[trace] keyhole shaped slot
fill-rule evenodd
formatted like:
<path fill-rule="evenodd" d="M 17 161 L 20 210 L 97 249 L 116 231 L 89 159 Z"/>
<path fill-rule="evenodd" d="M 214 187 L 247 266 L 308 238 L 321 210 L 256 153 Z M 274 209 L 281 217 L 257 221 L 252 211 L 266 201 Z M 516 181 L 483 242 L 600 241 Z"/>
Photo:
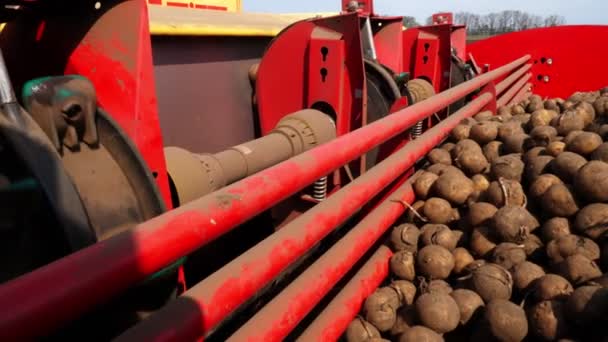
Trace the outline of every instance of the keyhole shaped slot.
<path fill-rule="evenodd" d="M 429 43 L 425 43 L 424 45 L 424 49 L 425 53 L 429 53 L 428 52 L 430 48 L 430 44 Z"/>
<path fill-rule="evenodd" d="M 324 47 L 321 48 L 322 59 L 324 63 L 327 59 L 327 57 L 329 50 L 328 48 L 324 46 Z"/>
<path fill-rule="evenodd" d="M 423 56 L 423 63 L 426 64 L 427 64 L 428 60 L 429 60 L 429 57 L 427 56 Z"/>
<path fill-rule="evenodd" d="M 321 68 L 320 71 L 321 76 L 322 80 L 322 82 L 325 82 L 328 74 L 328 70 L 325 68 Z"/>

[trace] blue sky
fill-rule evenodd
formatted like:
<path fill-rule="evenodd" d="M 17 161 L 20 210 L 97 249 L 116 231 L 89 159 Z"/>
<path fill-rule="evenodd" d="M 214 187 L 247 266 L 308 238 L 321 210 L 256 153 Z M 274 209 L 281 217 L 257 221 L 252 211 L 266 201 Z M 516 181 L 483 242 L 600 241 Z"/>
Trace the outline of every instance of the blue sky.
<path fill-rule="evenodd" d="M 608 0 L 478 0 L 424 0 L 420 1 L 404 0 L 374 0 L 375 11 L 382 14 L 399 15 L 413 15 L 421 22 L 432 13 L 446 11 L 468 11 L 483 14 L 495 11 L 508 10 L 521 10 L 543 16 L 556 14 L 564 16 L 569 24 L 608 24 Z M 282 13 L 305 12 L 331 12 L 339 10 L 341 0 L 242 0 L 244 8 L 248 11 Z"/>

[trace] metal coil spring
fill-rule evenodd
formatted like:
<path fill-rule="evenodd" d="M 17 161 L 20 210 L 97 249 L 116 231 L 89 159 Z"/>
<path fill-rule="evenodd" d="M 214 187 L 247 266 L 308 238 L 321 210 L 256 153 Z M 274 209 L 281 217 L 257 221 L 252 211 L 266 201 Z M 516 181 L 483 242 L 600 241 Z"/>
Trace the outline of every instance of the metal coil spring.
<path fill-rule="evenodd" d="M 314 183 L 313 186 L 313 193 L 312 197 L 316 200 L 318 201 L 322 201 L 327 198 L 328 181 L 328 177 L 326 176 L 322 178 L 321 178 Z"/>
<path fill-rule="evenodd" d="M 422 135 L 423 131 L 423 121 L 420 121 L 414 125 L 411 129 L 411 135 L 412 139 L 416 139 Z"/>

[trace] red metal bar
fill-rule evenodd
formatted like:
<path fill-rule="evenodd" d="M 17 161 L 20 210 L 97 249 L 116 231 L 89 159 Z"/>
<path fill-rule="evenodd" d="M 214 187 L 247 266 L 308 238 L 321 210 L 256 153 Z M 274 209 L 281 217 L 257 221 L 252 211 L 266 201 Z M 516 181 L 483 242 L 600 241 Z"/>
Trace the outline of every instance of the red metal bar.
<path fill-rule="evenodd" d="M 528 73 L 525 75 L 499 98 L 497 101 L 497 105 L 498 107 L 503 106 L 507 104 L 525 85 L 531 77 L 531 73 Z"/>
<path fill-rule="evenodd" d="M 105 302 L 146 277 L 187 254 L 197 249 L 265 210 L 364 153 L 395 136 L 430 114 L 438 111 L 484 85 L 508 73 L 529 60 L 531 56 L 525 56 L 517 60 L 391 115 L 261 172 L 139 225 L 135 229 L 117 235 L 2 285 L 0 289 L 0 340 L 13 340 L 44 335 L 66 322 L 74 319 L 88 310 Z"/>
<path fill-rule="evenodd" d="M 377 289 L 380 284 L 388 275 L 388 262 L 393 253 L 388 247 L 382 246 L 376 252 L 362 267 L 301 335 L 297 341 L 316 341 L 320 342 L 331 341 L 337 341 L 346 329 L 348 325 L 358 313 L 364 300 Z"/>
<path fill-rule="evenodd" d="M 480 96 L 454 114 L 431 129 L 414 141 L 410 142 L 364 174 L 257 245 L 235 259 L 142 323 L 132 328 L 119 338 L 123 341 L 164 341 L 191 340 L 199 338 L 212 329 L 242 304 L 260 290 L 340 224 L 344 222 L 379 192 L 412 166 L 429 151 L 445 138 L 454 127 L 465 117 L 477 113 L 492 99 L 492 95 L 487 93 Z M 361 249 L 365 245 L 349 247 L 353 249 Z M 332 268 L 330 273 L 339 271 Z"/>
<path fill-rule="evenodd" d="M 530 96 L 531 92 L 532 83 L 528 82 L 525 86 L 520 89 L 519 91 L 508 104 L 509 105 L 513 105 L 518 103 Z"/>
<path fill-rule="evenodd" d="M 502 81 L 496 85 L 496 93 L 499 95 L 508 88 L 514 83 L 523 75 L 528 71 L 531 69 L 532 65 L 530 64 L 526 64 L 513 73 Z"/>
<path fill-rule="evenodd" d="M 267 341 L 280 340 L 286 336 L 299 322 L 329 291 L 338 282 L 401 215 L 406 210 L 403 204 L 394 201 L 404 201 L 411 204 L 415 197 L 411 184 L 406 182 L 376 208 L 285 289 L 236 332 L 228 341 Z"/>

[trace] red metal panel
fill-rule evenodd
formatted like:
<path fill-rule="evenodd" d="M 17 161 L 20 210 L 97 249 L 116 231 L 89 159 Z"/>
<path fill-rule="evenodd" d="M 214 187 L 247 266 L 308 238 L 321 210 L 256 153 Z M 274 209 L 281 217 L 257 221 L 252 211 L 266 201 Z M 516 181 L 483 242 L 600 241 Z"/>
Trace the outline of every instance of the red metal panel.
<path fill-rule="evenodd" d="M 520 66 L 530 59 L 528 55 L 511 63 L 407 108 L 261 172 L 139 225 L 132 230 L 112 237 L 0 286 L 0 308 L 11 308 L 0 310 L 0 340 L 15 340 L 44 335 L 58 326 L 77 317 L 88 310 L 108 300 L 133 284 L 143 280 L 151 274 L 204 245 L 305 187 L 374 147 L 392 138 L 426 116 L 439 110 L 488 83 Z M 214 317 L 204 317 L 215 323 L 231 308 L 218 306 Z M 193 321 L 181 323 L 189 324 L 198 334 L 202 333 L 201 320 L 188 315 Z M 217 299 L 226 304 L 228 299 L 221 296 Z M 186 303 L 190 311 L 194 308 L 190 303 Z"/>
<path fill-rule="evenodd" d="M 337 341 L 346 329 L 348 325 L 358 313 L 363 302 L 380 284 L 388 275 L 388 262 L 393 253 L 388 247 L 381 246 L 374 254 L 361 268 L 320 314 L 317 317 L 298 339 L 298 341 L 316 341 L 320 342 L 331 341 Z"/>
<path fill-rule="evenodd" d="M 489 64 L 493 68 L 501 65 L 524 53 L 532 55 L 533 65 L 532 70 L 532 81 L 534 92 L 542 96 L 557 97 L 567 97 L 576 91 L 589 91 L 596 90 L 608 84 L 608 44 L 601 43 L 608 37 L 608 26 L 559 26 L 555 27 L 528 30 L 506 34 L 479 41 L 469 45 L 468 49 L 480 65 Z M 542 81 L 544 76 L 549 76 L 549 82 Z"/>
<path fill-rule="evenodd" d="M 377 18 L 371 18 L 371 22 L 372 26 L 375 30 L 374 37 L 374 41 L 376 52 L 378 62 L 396 73 L 404 72 L 403 65 L 403 59 L 402 55 L 403 51 L 403 42 L 401 37 L 403 33 L 403 25 L 402 18 L 393 19 Z"/>
<path fill-rule="evenodd" d="M 439 25 L 446 24 L 450 25 L 453 24 L 453 13 L 449 12 L 445 12 L 443 13 L 437 13 L 432 15 L 432 21 L 434 25 Z"/>
<path fill-rule="evenodd" d="M 466 61 L 467 57 L 466 41 L 467 39 L 467 30 L 465 26 L 453 26 L 452 29 L 451 39 L 451 43 L 452 47 L 455 52 L 457 57 L 461 59 L 462 61 Z"/>
<path fill-rule="evenodd" d="M 167 206 L 172 207 L 163 149 L 163 144 L 158 117 L 153 71 L 152 56 L 148 21 L 147 6 L 145 0 L 133 0 L 120 3 L 109 10 L 98 19 L 71 54 L 65 69 L 65 74 L 79 74 L 91 80 L 95 86 L 98 102 L 119 124 L 132 139 L 155 176 L 159 188 Z"/>

